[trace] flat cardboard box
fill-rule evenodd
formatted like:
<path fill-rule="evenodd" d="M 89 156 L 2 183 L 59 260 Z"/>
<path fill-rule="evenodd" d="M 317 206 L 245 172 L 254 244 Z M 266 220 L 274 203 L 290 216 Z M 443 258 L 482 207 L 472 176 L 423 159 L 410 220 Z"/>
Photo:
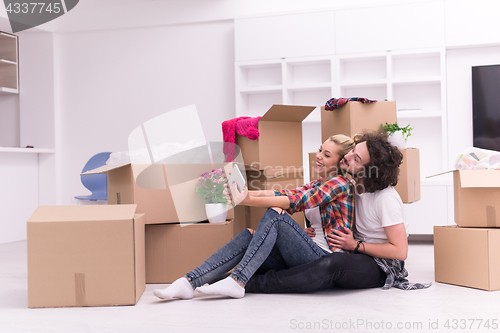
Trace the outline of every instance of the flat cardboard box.
<path fill-rule="evenodd" d="M 73 206 L 39 206 L 27 222 L 28 282 L 28 308 L 132 305 L 137 303 L 145 289 L 145 216 L 136 214 L 136 205 L 121 205 L 115 206 L 97 205 Z"/>
<path fill-rule="evenodd" d="M 454 200 L 454 209 L 455 223 L 461 227 L 474 227 L 495 228 L 500 227 L 500 212 L 498 215 L 496 210 L 500 210 L 500 170 L 454 170 L 427 177 L 429 178 L 453 172 Z"/>
<path fill-rule="evenodd" d="M 236 143 L 241 150 L 245 165 L 249 165 L 256 169 L 262 170 L 267 167 L 277 168 L 280 167 L 303 167 L 302 152 L 302 122 L 317 106 L 302 106 L 274 105 L 259 119 L 258 128 L 260 134 L 258 140 L 251 140 L 244 136 L 236 135 Z"/>
<path fill-rule="evenodd" d="M 202 163 L 184 164 L 164 164 L 160 163 L 151 165 L 138 165 L 134 164 L 116 165 L 108 165 L 89 171 L 84 174 L 98 174 L 103 173 L 107 174 L 108 204 L 136 204 L 138 213 L 146 213 L 146 224 L 190 222 L 202 221 L 207 219 L 204 199 L 196 193 L 195 189 L 198 184 L 198 178 L 202 173 L 210 171 L 215 168 L 222 168 L 227 172 L 232 171 L 232 163 L 206 164 Z M 229 209 L 227 219 L 235 218 L 233 209 Z M 137 182 L 134 178 L 135 173 L 139 175 Z"/>
<path fill-rule="evenodd" d="M 387 123 L 397 123 L 397 118 L 396 101 L 379 101 L 375 103 L 363 103 L 356 101 L 352 101 L 343 106 L 338 109 L 330 111 L 325 110 L 324 105 L 321 109 L 321 126 L 322 142 L 324 142 L 331 136 L 337 134 L 343 134 L 352 137 L 365 131 L 376 131 L 380 129 L 380 125 Z"/>
<path fill-rule="evenodd" d="M 226 244 L 238 233 L 243 230 L 242 221 L 237 222 L 230 220 L 223 223 L 164 224 L 146 225 L 146 283 L 171 283 L 181 277 L 201 264 L 220 248 Z"/>
<path fill-rule="evenodd" d="M 399 150 L 403 153 L 403 160 L 400 169 L 398 183 L 395 188 L 401 198 L 403 203 L 408 204 L 420 200 L 420 170 L 419 149 L 413 148 L 407 148 Z"/>
<path fill-rule="evenodd" d="M 434 226 L 434 233 L 435 281 L 440 282 L 475 288 L 486 290 L 500 290 L 500 229 L 482 228 L 463 228 L 455 226 Z"/>

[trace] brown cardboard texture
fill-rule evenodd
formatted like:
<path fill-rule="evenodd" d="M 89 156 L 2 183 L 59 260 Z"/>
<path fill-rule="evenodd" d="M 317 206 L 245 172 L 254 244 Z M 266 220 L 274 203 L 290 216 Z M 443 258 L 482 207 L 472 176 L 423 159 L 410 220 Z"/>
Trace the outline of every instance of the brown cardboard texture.
<path fill-rule="evenodd" d="M 220 248 L 226 244 L 233 238 L 234 232 L 233 221 L 228 221 L 224 223 L 204 223 L 182 224 L 168 224 L 146 225 L 146 283 L 171 283 L 181 277 L 201 264 Z"/>
<path fill-rule="evenodd" d="M 403 160 L 400 169 L 398 183 L 395 188 L 404 203 L 412 203 L 420 200 L 420 170 L 419 149 L 413 148 L 406 148 L 404 149 L 400 149 L 403 155 Z"/>
<path fill-rule="evenodd" d="M 352 137 L 357 134 L 361 134 L 364 130 L 371 131 L 375 131 L 379 130 L 381 124 L 397 122 L 396 101 L 379 101 L 375 103 L 363 103 L 356 101 L 352 101 L 343 106 L 338 109 L 330 111 L 325 110 L 325 106 L 321 108 L 321 126 L 322 142 L 324 142 L 331 136 L 337 134 L 343 134 Z"/>
<path fill-rule="evenodd" d="M 440 282 L 475 288 L 486 290 L 500 290 L 500 229 L 482 228 L 463 228 L 455 226 L 434 226 L 434 233 L 435 281 Z"/>
<path fill-rule="evenodd" d="M 28 304 L 29 308 L 51 307 L 135 305 L 145 290 L 145 214 L 135 214 L 136 205 L 87 205 L 77 206 L 39 206 L 27 222 L 28 274 Z"/>
<path fill-rule="evenodd" d="M 453 172 L 454 198 L 454 209 L 455 223 L 462 227 L 482 227 L 489 228 L 500 227 L 500 212 L 496 213 L 500 208 L 500 170 L 454 170 L 427 177 L 429 178 Z"/>
<path fill-rule="evenodd" d="M 316 152 L 312 152 L 308 154 L 309 156 L 309 173 L 310 181 L 316 180 L 320 177 L 319 176 L 315 171 L 316 161 Z"/>
<path fill-rule="evenodd" d="M 303 168 L 294 169 L 293 167 L 288 169 L 284 169 L 246 170 L 247 174 L 248 188 L 250 190 L 275 190 L 294 189 L 304 185 L 303 176 Z M 255 230 L 259 223 L 267 208 L 257 207 L 246 207 L 238 206 L 234 209 L 244 210 L 244 216 L 246 216 L 246 226 Z M 297 212 L 291 216 L 301 227 L 304 227 L 304 216 L 303 212 Z"/>
<path fill-rule="evenodd" d="M 302 121 L 317 107 L 313 106 L 303 106 L 273 105 L 260 119 L 258 123 L 258 129 L 260 134 L 258 140 L 251 140 L 244 136 L 236 135 L 236 144 L 240 147 L 245 165 L 250 165 L 257 169 L 263 169 L 267 167 L 302 167 L 303 163 L 302 158 Z"/>
<path fill-rule="evenodd" d="M 108 165 L 89 171 L 84 174 L 91 174 L 106 173 L 108 185 L 108 204 L 136 204 L 138 213 L 146 213 L 146 224 L 189 222 L 194 222 L 206 220 L 205 203 L 202 197 L 197 194 L 195 190 L 198 183 L 198 178 L 202 173 L 210 171 L 214 168 L 222 168 L 227 172 L 232 171 L 232 163 L 201 164 L 165 164 L 142 165 L 133 164 L 117 165 Z M 227 219 L 235 218 L 233 209 L 229 209 Z M 139 175 L 136 182 L 133 174 Z"/>

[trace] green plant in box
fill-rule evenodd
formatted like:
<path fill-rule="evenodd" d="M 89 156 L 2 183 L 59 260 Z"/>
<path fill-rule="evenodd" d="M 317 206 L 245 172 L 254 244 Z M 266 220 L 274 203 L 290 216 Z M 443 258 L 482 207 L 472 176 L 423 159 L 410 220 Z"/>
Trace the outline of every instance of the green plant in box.
<path fill-rule="evenodd" d="M 381 125 L 381 126 L 385 132 L 386 132 L 391 136 L 395 133 L 399 131 L 401 131 L 403 137 L 405 141 L 405 143 L 410 135 L 411 137 L 411 130 L 413 130 L 409 123 L 408 125 L 404 127 L 400 127 L 397 123 L 394 123 L 390 124 L 386 122 L 385 125 Z"/>
<path fill-rule="evenodd" d="M 225 186 L 223 185 L 227 184 L 228 180 L 225 173 L 222 169 L 214 169 L 210 172 L 203 173 L 200 177 L 198 185 L 196 188 L 197 193 L 204 198 L 206 204 L 210 204 L 219 203 L 228 204 L 227 198 L 224 193 Z"/>

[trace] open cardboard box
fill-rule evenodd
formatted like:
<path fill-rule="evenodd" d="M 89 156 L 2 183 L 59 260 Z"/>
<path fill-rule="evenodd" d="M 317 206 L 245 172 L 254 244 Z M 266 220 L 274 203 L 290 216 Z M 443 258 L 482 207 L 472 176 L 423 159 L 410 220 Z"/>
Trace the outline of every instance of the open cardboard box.
<path fill-rule="evenodd" d="M 489 228 L 500 227 L 500 212 L 498 215 L 496 210 L 500 210 L 500 170 L 454 170 L 432 176 L 432 177 L 453 172 L 454 198 L 454 209 L 455 223 L 461 227 L 482 227 Z"/>
<path fill-rule="evenodd" d="M 273 105 L 260 119 L 258 123 L 258 129 L 260 134 L 258 140 L 251 140 L 244 136 L 236 135 L 236 144 L 241 148 L 244 163 L 253 167 L 253 168 L 262 170 L 267 167 L 275 168 L 280 167 L 303 167 L 302 152 L 302 122 L 317 106 L 303 106 Z"/>
<path fill-rule="evenodd" d="M 363 103 L 356 101 L 351 101 L 338 109 L 330 111 L 327 111 L 324 106 L 321 109 L 321 128 L 322 142 L 324 142 L 333 135 L 338 134 L 343 134 L 352 137 L 357 134 L 361 134 L 364 130 L 371 131 L 376 131 L 380 129 L 380 125 L 387 123 L 397 123 L 397 118 L 396 101 L 379 101 L 375 103 Z"/>
<path fill-rule="evenodd" d="M 244 229 L 241 220 L 237 222 L 230 220 L 223 223 L 162 224 L 146 225 L 146 283 L 171 283 L 181 277 L 201 264 L 220 248 L 226 244 L 238 233 Z"/>
<path fill-rule="evenodd" d="M 104 205 L 39 206 L 27 222 L 28 276 L 28 308 L 47 307 L 106 306 L 120 305 L 133 305 L 137 303 L 145 289 L 145 216 L 136 214 L 136 205 L 108 206 Z"/>
<path fill-rule="evenodd" d="M 486 290 L 500 290 L 500 229 L 484 228 L 463 228 L 455 226 L 434 226 L 434 243 L 435 281 L 440 282 L 481 289 Z"/>
<path fill-rule="evenodd" d="M 106 165 L 82 174 L 107 174 L 108 204 L 136 204 L 138 213 L 146 213 L 146 224 L 165 223 L 192 222 L 202 221 L 207 219 L 204 199 L 196 193 L 196 189 L 200 175 L 215 169 L 223 169 L 227 175 L 232 171 L 233 163 L 217 162 L 225 160 L 222 152 L 222 143 L 210 143 L 211 150 L 206 146 L 198 147 L 185 152 L 168 157 L 153 164 L 142 164 Z M 229 205 L 227 219 L 234 219 L 234 211 Z M 238 155 L 236 161 L 240 161 L 242 157 Z"/>

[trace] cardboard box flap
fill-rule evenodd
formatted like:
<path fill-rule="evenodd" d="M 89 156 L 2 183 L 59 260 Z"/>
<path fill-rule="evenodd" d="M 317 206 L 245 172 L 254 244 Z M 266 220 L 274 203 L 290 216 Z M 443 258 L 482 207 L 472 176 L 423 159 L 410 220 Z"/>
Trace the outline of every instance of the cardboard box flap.
<path fill-rule="evenodd" d="M 129 163 L 127 164 L 109 165 L 105 165 L 83 173 L 81 173 L 81 175 L 100 174 L 104 174 L 109 172 L 109 171 L 117 169 L 131 164 Z"/>
<path fill-rule="evenodd" d="M 121 205 L 79 205 L 61 206 L 38 206 L 27 222 L 62 222 L 85 221 L 118 220 L 126 220 L 133 219 L 134 217 L 137 205 L 133 204 L 125 204 Z"/>
<path fill-rule="evenodd" d="M 301 106 L 279 105 L 275 104 L 263 115 L 259 121 L 271 121 L 294 122 L 302 122 L 317 106 Z"/>
<path fill-rule="evenodd" d="M 500 187 L 500 170 L 463 170 L 459 171 L 461 187 L 464 188 L 487 187 Z"/>
<path fill-rule="evenodd" d="M 461 188 L 491 187 L 492 188 L 500 187 L 500 170 L 452 170 L 425 177 L 430 178 L 450 173 L 457 171 L 459 173 L 460 181 Z"/>

